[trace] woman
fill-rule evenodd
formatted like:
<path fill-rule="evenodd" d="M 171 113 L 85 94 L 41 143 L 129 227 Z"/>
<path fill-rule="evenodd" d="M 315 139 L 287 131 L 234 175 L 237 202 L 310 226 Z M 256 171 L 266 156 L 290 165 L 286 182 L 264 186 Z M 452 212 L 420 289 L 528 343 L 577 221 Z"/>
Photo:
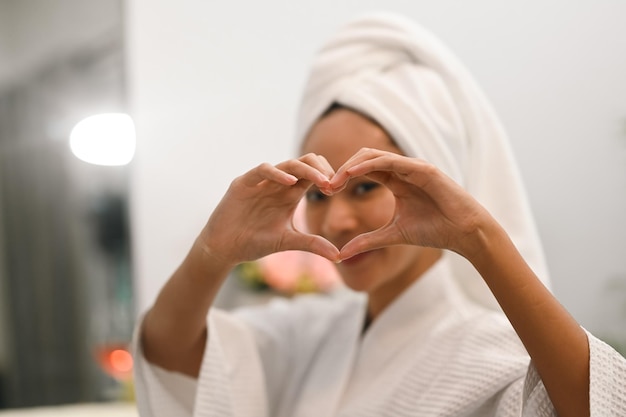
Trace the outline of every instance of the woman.
<path fill-rule="evenodd" d="M 298 125 L 302 156 L 273 166 L 264 163 L 234 180 L 189 252 L 142 321 L 136 339 L 138 405 L 142 415 L 249 416 L 419 416 L 618 415 L 625 410 L 626 360 L 582 329 L 550 293 L 539 278 L 547 277 L 534 225 L 506 138 L 488 103 L 460 63 L 427 32 L 398 16 L 368 15 L 347 24 L 318 54 L 304 96 Z M 334 261 L 350 291 L 324 296 L 308 296 L 227 314 L 210 307 L 221 284 L 235 264 L 290 249 L 311 251 Z M 300 199 L 305 197 L 309 234 L 295 229 L 290 220 Z"/>

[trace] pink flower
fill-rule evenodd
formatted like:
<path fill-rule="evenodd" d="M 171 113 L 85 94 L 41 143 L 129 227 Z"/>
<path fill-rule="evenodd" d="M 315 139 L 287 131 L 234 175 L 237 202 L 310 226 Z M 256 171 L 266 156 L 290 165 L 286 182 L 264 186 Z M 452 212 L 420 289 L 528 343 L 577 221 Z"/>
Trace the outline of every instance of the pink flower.
<path fill-rule="evenodd" d="M 300 251 L 286 251 L 273 254 L 260 259 L 258 262 L 263 278 L 267 284 L 278 291 L 290 294 L 301 292 L 326 292 L 332 290 L 340 280 L 339 274 L 332 262 L 320 256 L 308 252 Z"/>

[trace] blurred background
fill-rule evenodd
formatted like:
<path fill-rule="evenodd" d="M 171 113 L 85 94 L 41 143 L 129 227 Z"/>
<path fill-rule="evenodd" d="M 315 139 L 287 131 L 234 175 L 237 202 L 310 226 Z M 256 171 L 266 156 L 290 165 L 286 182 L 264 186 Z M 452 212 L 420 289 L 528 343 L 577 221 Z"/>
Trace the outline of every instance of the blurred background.
<path fill-rule="evenodd" d="M 231 180 L 262 161 L 278 162 L 295 154 L 293 136 L 298 100 L 313 53 L 338 25 L 358 13 L 379 9 L 402 12 L 425 25 L 443 39 L 469 67 L 492 101 L 510 135 L 543 239 L 555 294 L 583 326 L 624 352 L 626 348 L 626 27 L 626 2 L 610 0 L 497 1 L 349 0 L 234 2 L 142 0 L 0 0 L 0 409 L 63 404 L 132 400 L 128 346 L 136 319 L 149 307 L 163 283 L 178 265 Z M 238 270 L 220 295 L 219 304 L 227 309 L 269 293 L 261 269 Z M 294 290 L 321 290 L 305 283 Z M 112 154 L 111 137 L 119 140 Z"/>

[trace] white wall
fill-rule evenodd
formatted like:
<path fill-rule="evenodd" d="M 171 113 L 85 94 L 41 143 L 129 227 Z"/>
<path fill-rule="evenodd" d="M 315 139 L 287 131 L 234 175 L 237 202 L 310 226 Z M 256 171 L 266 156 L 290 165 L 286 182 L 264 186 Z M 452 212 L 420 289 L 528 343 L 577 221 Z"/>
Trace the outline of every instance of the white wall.
<path fill-rule="evenodd" d="M 557 296 L 585 326 L 598 330 L 606 319 L 616 321 L 617 309 L 604 303 L 606 281 L 617 276 L 626 278 L 624 251 L 626 247 L 626 144 L 626 36 L 626 3 L 604 0 L 502 2 L 495 0 L 461 2 L 450 0 L 318 1 L 208 2 L 196 1 L 130 0 L 127 7 L 129 85 L 138 134 L 138 154 L 133 166 L 133 220 L 135 266 L 139 292 L 139 309 L 144 310 L 180 261 L 233 177 L 263 161 L 277 162 L 291 155 L 295 112 L 308 65 L 316 49 L 337 26 L 356 13 L 380 8 L 402 11 L 433 30 L 457 52 L 487 91 L 507 126 L 522 169 L 541 230 Z"/>

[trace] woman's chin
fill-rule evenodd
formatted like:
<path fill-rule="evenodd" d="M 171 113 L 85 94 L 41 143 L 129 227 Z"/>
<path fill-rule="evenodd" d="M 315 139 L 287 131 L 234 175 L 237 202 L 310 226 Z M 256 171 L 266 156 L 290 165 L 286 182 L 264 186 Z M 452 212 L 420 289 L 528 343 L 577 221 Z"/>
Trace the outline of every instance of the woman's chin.
<path fill-rule="evenodd" d="M 369 292 L 371 285 L 371 280 L 369 277 L 361 275 L 359 276 L 355 275 L 351 275 L 345 274 L 347 275 L 342 275 L 342 281 L 344 285 L 348 288 L 354 291 L 361 292 Z"/>

